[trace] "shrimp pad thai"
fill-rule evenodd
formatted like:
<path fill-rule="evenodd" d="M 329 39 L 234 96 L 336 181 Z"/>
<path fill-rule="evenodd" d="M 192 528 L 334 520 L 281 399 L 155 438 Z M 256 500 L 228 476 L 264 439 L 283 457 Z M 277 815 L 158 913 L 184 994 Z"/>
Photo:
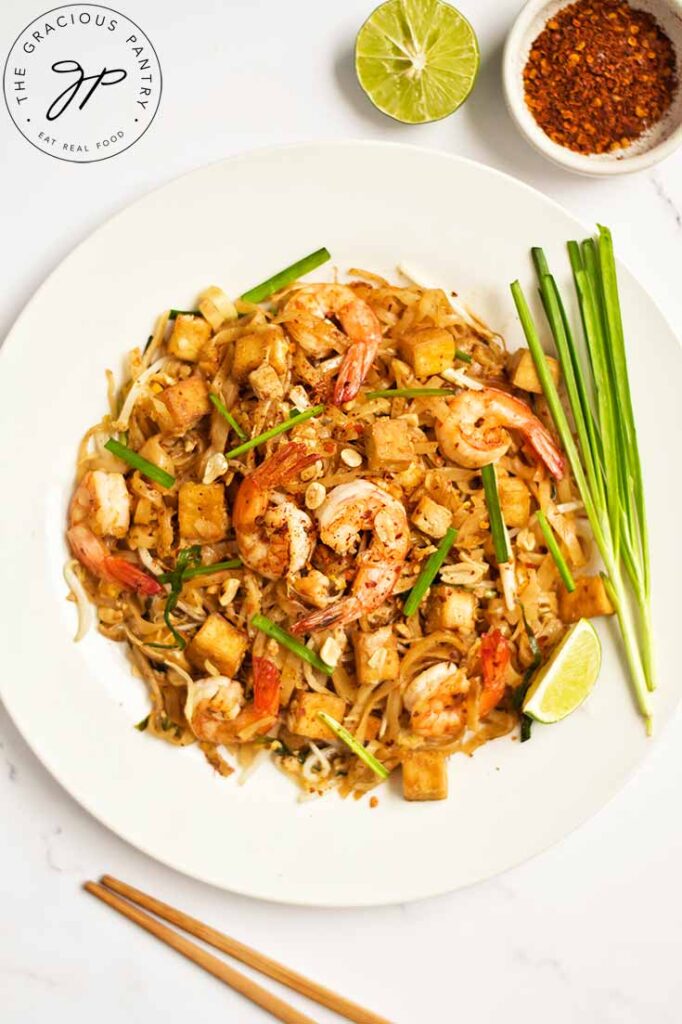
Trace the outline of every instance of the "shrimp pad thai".
<path fill-rule="evenodd" d="M 501 338 L 444 290 L 421 286 L 402 273 L 398 285 L 364 270 L 349 270 L 349 283 L 301 283 L 296 279 L 316 261 L 295 265 L 234 301 L 216 286 L 201 293 L 195 310 L 164 312 L 145 348 L 132 349 L 120 390 L 109 371 L 109 412 L 82 439 L 66 531 L 72 557 L 65 570 L 83 633 L 94 603 L 100 634 L 126 646 L 134 674 L 145 680 L 151 707 L 138 730 L 176 746 L 195 744 L 223 777 L 269 757 L 307 793 L 364 794 L 396 773 L 407 800 L 437 800 L 447 797 L 447 758 L 511 733 L 527 739 L 530 727 L 521 707 L 531 677 L 577 619 L 613 612 L 601 578 L 586 574 L 591 557 L 590 529 L 568 465 L 554 432 L 529 349 L 508 354 Z M 562 581 L 561 566 L 577 573 L 571 593 Z M 548 358 L 553 377 L 559 381 L 559 364 Z"/>

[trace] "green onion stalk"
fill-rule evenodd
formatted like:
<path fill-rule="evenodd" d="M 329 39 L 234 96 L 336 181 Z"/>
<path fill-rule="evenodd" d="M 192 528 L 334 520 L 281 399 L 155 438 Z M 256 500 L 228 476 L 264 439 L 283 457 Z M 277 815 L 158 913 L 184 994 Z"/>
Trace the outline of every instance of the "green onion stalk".
<path fill-rule="evenodd" d="M 225 453 L 226 459 L 235 458 L 263 444 L 272 438 L 292 429 L 299 424 L 319 415 L 324 411 L 325 406 L 320 404 L 293 415 L 261 434 L 244 442 L 235 448 Z"/>
<path fill-rule="evenodd" d="M 598 239 L 568 245 L 583 327 L 584 353 L 576 342 L 560 293 L 541 249 L 532 250 L 543 305 L 558 352 L 575 429 L 575 438 L 553 381 L 533 318 L 518 280 L 510 287 L 553 421 L 566 452 L 606 571 L 603 579 L 618 620 L 636 702 L 650 732 L 652 713 L 649 692 L 655 688 L 653 633 L 650 605 L 650 570 L 643 483 L 628 377 L 612 240 L 609 230 L 600 226 Z M 632 613 L 631 594 L 638 612 L 638 624 Z"/>
<path fill-rule="evenodd" d="M 241 295 L 243 301 L 255 304 L 259 303 L 291 284 L 303 276 L 330 260 L 331 256 L 328 250 L 322 247 L 280 271 L 260 284 L 252 288 Z"/>
<path fill-rule="evenodd" d="M 428 558 L 409 594 L 403 606 L 403 613 L 407 618 L 415 613 L 446 558 L 457 537 L 457 530 L 451 527 L 446 532 L 435 551 Z"/>
<path fill-rule="evenodd" d="M 257 612 L 250 620 L 251 626 L 273 639 L 325 675 L 331 676 L 335 669 L 322 660 L 318 654 L 269 618 Z"/>

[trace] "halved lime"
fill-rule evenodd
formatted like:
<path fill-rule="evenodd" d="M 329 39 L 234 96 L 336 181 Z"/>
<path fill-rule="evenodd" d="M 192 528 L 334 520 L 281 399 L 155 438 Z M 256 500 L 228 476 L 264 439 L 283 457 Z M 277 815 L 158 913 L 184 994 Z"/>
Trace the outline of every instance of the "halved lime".
<path fill-rule="evenodd" d="M 355 52 L 356 71 L 360 85 L 378 109 L 399 121 L 412 124 L 434 121 L 449 115 L 463 103 L 473 87 L 479 67 L 479 51 L 477 38 L 469 22 L 453 7 L 439 0 L 389 0 L 373 11 L 358 33 Z"/>
<path fill-rule="evenodd" d="M 536 721 L 547 724 L 559 721 L 576 709 L 590 693 L 597 679 L 601 664 L 601 644 L 595 629 L 589 620 L 581 619 L 571 627 L 548 661 L 538 672 L 528 691 L 523 708 L 524 712 Z"/>

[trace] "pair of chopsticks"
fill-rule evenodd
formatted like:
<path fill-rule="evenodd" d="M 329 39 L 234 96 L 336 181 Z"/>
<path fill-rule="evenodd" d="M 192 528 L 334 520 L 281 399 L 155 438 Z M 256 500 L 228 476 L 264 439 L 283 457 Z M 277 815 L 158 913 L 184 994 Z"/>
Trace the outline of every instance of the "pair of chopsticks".
<path fill-rule="evenodd" d="M 90 882 L 83 884 L 86 890 L 219 979 L 285 1024 L 316 1024 L 313 1020 L 213 955 L 144 911 L 149 911 L 238 960 L 330 1009 L 356 1024 L 392 1024 L 388 1020 L 335 993 L 287 967 L 175 908 L 113 877 L 106 875 L 101 878 L 101 884 Z"/>

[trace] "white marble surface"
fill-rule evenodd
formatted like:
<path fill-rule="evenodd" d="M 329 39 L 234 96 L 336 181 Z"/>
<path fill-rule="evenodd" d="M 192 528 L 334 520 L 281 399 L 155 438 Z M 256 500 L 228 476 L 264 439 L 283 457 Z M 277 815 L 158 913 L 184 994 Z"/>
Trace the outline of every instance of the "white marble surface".
<path fill-rule="evenodd" d="M 675 1024 L 680 1020 L 682 919 L 680 791 L 682 787 L 682 719 L 658 740 L 640 773 L 601 814 L 552 850 L 496 880 L 440 899 L 387 909 L 337 912 L 294 909 L 234 897 L 177 875 L 127 846 L 83 812 L 48 775 L 0 708 L 0 810 L 4 827 L 0 855 L 0 1014 L 5 1024 L 43 1020 L 86 1022 L 209 1020 L 212 1013 L 245 1024 L 270 1019 L 209 977 L 96 903 L 78 888 L 83 879 L 108 871 L 146 888 L 405 1024 L 462 1020 L 478 1024 L 500 1019 L 527 1024 Z M 382 138 L 423 144 L 488 162 L 538 187 L 587 220 L 609 223 L 617 233 L 618 249 L 676 326 L 682 330 L 682 152 L 650 173 L 611 182 L 572 177 L 547 163 L 518 137 L 504 109 L 499 72 L 503 38 L 520 4 L 514 0 L 459 0 L 478 31 L 483 57 L 481 77 L 465 108 L 441 124 L 411 128 L 394 124 L 373 110 L 355 85 L 351 57 L 354 34 L 373 4 L 370 0 L 127 0 L 124 11 L 145 29 L 158 50 L 165 78 L 161 111 L 144 139 L 119 158 L 85 167 L 51 160 L 21 139 L 4 112 L 0 116 L 3 245 L 0 329 L 4 333 L 42 278 L 97 224 L 146 190 L 200 164 L 262 144 L 326 138 Z M 5 53 L 21 27 L 51 5 L 44 0 L 6 0 L 0 7 L 0 49 Z M 321 1022 L 339 1018 L 306 1007 Z"/>

